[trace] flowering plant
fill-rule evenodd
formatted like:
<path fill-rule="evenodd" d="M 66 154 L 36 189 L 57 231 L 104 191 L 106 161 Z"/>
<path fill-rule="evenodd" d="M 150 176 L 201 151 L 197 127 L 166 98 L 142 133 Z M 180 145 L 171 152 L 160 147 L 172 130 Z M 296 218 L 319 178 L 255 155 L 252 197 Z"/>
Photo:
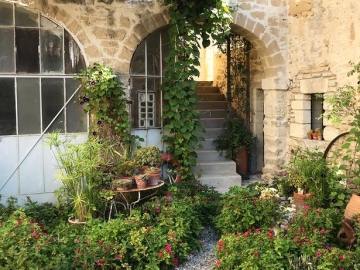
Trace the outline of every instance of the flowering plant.
<path fill-rule="evenodd" d="M 222 233 L 239 233 L 244 232 L 251 228 L 262 227 L 271 227 L 277 219 L 281 216 L 281 212 L 278 211 L 280 204 L 280 199 L 274 196 L 268 195 L 261 196 L 260 192 L 250 187 L 244 188 L 236 186 L 231 188 L 222 198 L 222 204 L 223 204 L 221 213 L 215 219 L 215 227 Z"/>

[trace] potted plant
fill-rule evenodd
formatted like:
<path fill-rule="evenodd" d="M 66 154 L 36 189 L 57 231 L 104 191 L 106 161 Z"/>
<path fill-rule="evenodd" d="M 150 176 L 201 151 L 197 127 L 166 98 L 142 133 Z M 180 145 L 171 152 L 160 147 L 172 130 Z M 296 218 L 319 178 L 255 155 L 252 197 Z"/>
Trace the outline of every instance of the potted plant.
<path fill-rule="evenodd" d="M 256 137 L 252 133 L 246 126 L 242 118 L 234 118 L 228 117 L 225 122 L 223 126 L 224 132 L 215 139 L 214 138 L 215 149 L 219 152 L 220 156 L 225 156 L 225 158 L 231 159 L 235 161 L 239 167 L 237 171 L 241 174 L 247 174 L 248 160 L 248 155 L 249 151 L 256 143 Z"/>
<path fill-rule="evenodd" d="M 297 209 L 299 209 L 306 203 L 302 200 L 311 197 L 312 201 L 317 207 L 321 207 L 330 194 L 329 184 L 332 178 L 332 173 L 327 165 L 326 161 L 323 157 L 323 153 L 315 149 L 305 148 L 303 149 L 299 147 L 294 150 L 294 154 L 289 162 L 287 178 L 288 183 L 298 190 L 294 192 L 295 204 L 297 204 Z"/>
<path fill-rule="evenodd" d="M 161 151 L 156 146 L 152 145 L 152 146 L 141 147 L 134 152 L 134 159 L 139 165 L 140 166 L 155 167 L 159 167 L 162 163 L 162 158 Z"/>
<path fill-rule="evenodd" d="M 148 174 L 137 174 L 136 176 L 135 174 L 135 178 L 136 184 L 138 189 L 142 189 L 147 187 L 148 181 L 150 177 L 150 175 Z"/>
<path fill-rule="evenodd" d="M 313 131 L 311 128 L 308 132 L 307 130 L 307 139 L 311 140 L 312 138 Z"/>
<path fill-rule="evenodd" d="M 127 159 L 120 161 L 120 163 L 116 166 L 116 170 L 115 171 L 117 175 L 118 176 L 123 177 L 127 177 L 129 178 L 133 176 L 136 172 L 139 166 L 139 164 L 134 160 L 128 159 Z"/>
<path fill-rule="evenodd" d="M 55 193 L 58 198 L 60 204 L 71 204 L 73 211 L 73 217 L 76 222 L 84 222 L 87 218 L 91 217 L 96 208 L 98 197 L 97 192 L 100 188 L 102 172 L 99 169 L 101 161 L 101 152 L 103 146 L 95 139 L 90 139 L 84 143 L 80 144 L 73 143 L 71 140 L 66 139 L 60 140 L 58 131 L 48 135 L 47 140 L 48 144 L 55 153 L 54 154 L 59 167 L 58 179 L 61 181 L 62 185 Z"/>
<path fill-rule="evenodd" d="M 130 189 L 134 187 L 134 183 L 133 183 L 132 179 L 117 179 L 112 182 L 112 189 L 122 190 L 126 190 Z"/>
<path fill-rule="evenodd" d="M 317 138 L 318 140 L 322 140 L 323 132 L 322 128 L 320 127 L 319 127 L 315 129 L 315 133 L 317 134 Z"/>
<path fill-rule="evenodd" d="M 144 170 L 146 171 L 143 171 L 147 174 L 149 174 L 149 178 L 148 185 L 150 186 L 154 186 L 158 185 L 158 184 L 160 180 L 161 169 L 157 167 L 150 167 Z"/>

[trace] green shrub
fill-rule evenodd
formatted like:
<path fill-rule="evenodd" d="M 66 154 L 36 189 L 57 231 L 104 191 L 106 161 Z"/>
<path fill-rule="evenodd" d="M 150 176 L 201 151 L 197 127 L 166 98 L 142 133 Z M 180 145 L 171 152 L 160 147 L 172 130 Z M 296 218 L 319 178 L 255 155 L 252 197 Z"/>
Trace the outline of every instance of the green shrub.
<path fill-rule="evenodd" d="M 245 188 L 234 186 L 222 197 L 222 213 L 215 218 L 215 225 L 221 234 L 234 233 L 242 233 L 252 228 L 271 227 L 273 226 L 275 221 L 279 219 L 281 213 L 278 210 L 280 206 L 280 201 L 277 197 L 268 195 L 264 196 L 260 196 L 260 192 L 251 188 Z"/>

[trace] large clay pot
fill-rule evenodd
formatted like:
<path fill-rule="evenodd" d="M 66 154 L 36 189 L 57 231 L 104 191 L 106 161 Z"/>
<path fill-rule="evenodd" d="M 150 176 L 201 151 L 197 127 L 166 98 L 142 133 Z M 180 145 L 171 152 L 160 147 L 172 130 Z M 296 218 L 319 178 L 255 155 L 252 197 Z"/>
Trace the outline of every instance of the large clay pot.
<path fill-rule="evenodd" d="M 241 175 L 247 175 L 248 173 L 248 152 L 246 148 L 247 147 L 241 147 L 237 155 L 236 160 L 236 172 Z"/>
<path fill-rule="evenodd" d="M 154 186 L 158 185 L 158 184 L 160 180 L 161 169 L 155 171 L 151 170 L 145 170 L 145 173 L 150 175 L 148 182 L 149 187 L 150 186 Z"/>
<path fill-rule="evenodd" d="M 354 193 L 353 193 L 346 207 L 344 215 L 345 217 L 346 218 L 351 220 L 354 215 L 359 214 L 360 214 L 360 196 Z"/>

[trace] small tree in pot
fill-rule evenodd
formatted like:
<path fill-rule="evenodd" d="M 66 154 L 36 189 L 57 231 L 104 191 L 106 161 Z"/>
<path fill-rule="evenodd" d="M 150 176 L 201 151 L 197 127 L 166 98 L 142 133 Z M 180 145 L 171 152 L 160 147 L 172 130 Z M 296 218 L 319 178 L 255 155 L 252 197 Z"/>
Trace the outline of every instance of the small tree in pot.
<path fill-rule="evenodd" d="M 214 142 L 216 150 L 219 152 L 220 156 L 224 156 L 226 158 L 231 159 L 239 163 L 238 154 L 242 151 L 246 151 L 245 156 L 247 156 L 248 152 L 256 143 L 257 139 L 250 130 L 248 130 L 244 122 L 241 118 L 232 118 L 230 117 L 226 119 L 226 121 L 223 126 L 224 132 L 215 139 Z M 246 161 L 241 161 L 247 164 L 247 159 Z M 247 172 L 241 172 L 245 174 Z"/>

